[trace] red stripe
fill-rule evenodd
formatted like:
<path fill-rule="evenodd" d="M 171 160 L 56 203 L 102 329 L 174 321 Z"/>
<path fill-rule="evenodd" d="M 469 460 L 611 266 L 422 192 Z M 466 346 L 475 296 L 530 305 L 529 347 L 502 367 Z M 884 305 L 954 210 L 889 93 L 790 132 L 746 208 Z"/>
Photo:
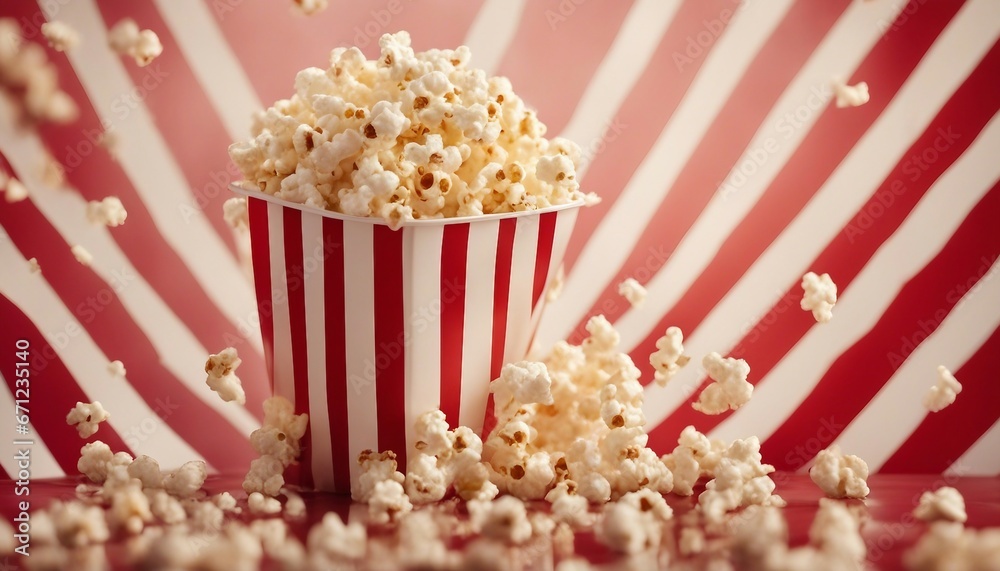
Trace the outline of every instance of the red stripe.
<path fill-rule="evenodd" d="M 707 267 L 682 297 L 649 333 L 645 340 L 632 351 L 645 379 L 652 379 L 652 370 L 646 358 L 654 349 L 656 339 L 669 325 L 676 325 L 689 335 L 810 200 L 878 117 L 959 7 L 956 3 L 936 3 L 920 8 L 900 29 L 879 43 L 860 66 L 854 77 L 869 80 L 873 93 L 881 94 L 862 107 L 847 109 L 826 108 L 790 159 L 760 199 L 727 239 Z M 647 233 L 634 252 L 643 252 L 654 246 L 655 236 Z"/>
<path fill-rule="evenodd" d="M 123 57 L 124 68 L 130 76 L 143 103 L 155 120 L 157 131 L 162 135 L 193 193 L 186 205 L 193 210 L 202 210 L 216 232 L 235 258 L 237 253 L 232 231 L 222 216 L 223 204 L 231 195 L 227 184 L 240 178 L 240 172 L 228 158 L 227 149 L 232 142 L 215 110 L 184 58 L 182 51 L 153 3 L 124 3 L 111 0 L 97 0 L 97 5 L 109 29 L 122 19 L 128 17 L 134 19 L 141 28 L 155 30 L 163 47 L 163 53 L 146 67 L 139 67 L 127 56 Z M 178 102 L 183 102 L 183 120 L 178 120 Z"/>
<path fill-rule="evenodd" d="M 406 466 L 405 409 L 405 340 L 403 294 L 403 231 L 394 231 L 383 225 L 373 225 L 374 282 L 375 367 L 378 445 L 380 450 L 393 450 L 397 455 L 400 466 Z"/>
<path fill-rule="evenodd" d="M 340 493 L 350 493 L 350 466 L 348 408 L 347 409 L 348 385 L 346 355 L 346 329 L 344 247 L 343 221 L 330 218 L 323 218 L 323 235 L 332 245 L 324 264 L 325 305 L 326 317 L 325 325 L 327 388 L 327 403 L 335 492 Z"/>
<path fill-rule="evenodd" d="M 505 350 L 506 332 L 509 304 L 510 285 L 514 242 L 517 223 L 516 219 L 508 218 L 499 221 L 497 249 L 496 253 L 492 334 L 491 347 L 491 381 L 498 378 L 503 365 L 503 359 Z M 488 399 L 482 435 L 488 434 L 495 425 L 496 421 L 493 411 L 494 407 L 493 397 L 491 393 Z"/>
<path fill-rule="evenodd" d="M 4 467 L 0 466 L 0 480 L 10 480 L 12 479 L 3 468 Z"/>
<path fill-rule="evenodd" d="M 558 212 L 549 212 L 541 215 L 539 221 L 539 229 L 533 282 L 532 313 L 536 311 L 545 288 L 549 272 L 555 234 Z"/>
<path fill-rule="evenodd" d="M 468 247 L 470 223 L 445 225 L 443 233 L 441 260 L 440 290 L 441 302 L 440 333 L 440 367 L 441 375 L 440 398 L 440 409 L 453 426 L 458 426 L 459 420 L 461 397 L 466 288 Z"/>
<path fill-rule="evenodd" d="M 221 348 L 245 341 L 237 326 L 231 323 L 208 296 L 181 258 L 165 240 L 139 195 L 119 164 L 94 143 L 103 131 L 101 123 L 65 54 L 51 50 L 44 41 L 40 42 L 58 73 L 61 89 L 65 90 L 79 106 L 81 116 L 71 125 L 40 124 L 36 126 L 37 132 L 50 153 L 65 167 L 67 183 L 86 200 L 99 200 L 110 194 L 118 196 L 128 211 L 128 222 L 109 233 L 137 271 L 206 348 Z M 267 393 L 262 357 L 255 351 L 243 350 L 240 355 L 244 362 L 240 373 L 247 396 L 248 408 L 259 418 L 262 413 L 261 404 Z M 22 23 L 44 21 L 35 4 L 27 2 L 5 3 L 7 14 Z M 24 35 L 38 37 L 38 30 L 25 28 Z"/>
<path fill-rule="evenodd" d="M 247 201 L 250 235 L 251 233 L 251 258 L 258 315 L 262 337 L 267 376 L 269 383 L 269 390 L 273 393 L 274 365 L 274 335 L 270 248 L 268 218 L 268 201 L 248 197 Z"/>
<path fill-rule="evenodd" d="M 302 211 L 292 208 L 284 208 L 283 213 L 285 268 L 285 277 L 287 286 L 289 319 L 290 326 L 292 371 L 294 387 L 295 414 L 310 413 L 310 406 L 308 365 L 309 361 L 306 327 L 305 273 L 304 264 L 302 222 Z M 313 486 L 311 442 L 311 426 L 307 424 L 306 431 L 300 442 L 304 443 L 299 460 L 299 483 L 307 489 Z"/>
<path fill-rule="evenodd" d="M 7 231 L 16 247 L 28 257 L 36 257 L 43 268 L 45 277 L 65 306 L 72 312 L 103 354 L 126 363 L 129 370 L 129 380 L 139 395 L 155 410 L 159 402 L 169 401 L 178 405 L 164 421 L 218 470 L 244 470 L 253 456 L 248 438 L 202 401 L 164 366 L 161 356 L 118 298 L 114 288 L 130 287 L 126 278 L 111 284 L 104 282 L 93 270 L 78 263 L 71 254 L 69 246 L 30 200 L 0 207 L 0 223 Z"/>
<path fill-rule="evenodd" d="M 1000 88 L 1000 83 L 994 71 L 1000 63 L 1000 49 L 994 49 L 954 94 L 923 133 L 906 152 L 903 158 L 847 225 L 806 269 L 830 273 L 842 292 L 847 288 L 881 246 L 899 227 L 931 186 L 967 149 L 1000 107 L 1000 101 L 985 101 L 985 95 Z M 734 357 L 746 359 L 752 366 L 752 382 L 760 382 L 815 324 L 811 313 L 800 311 L 797 306 L 802 294 L 800 283 L 792 283 L 783 296 L 730 353 Z M 687 406 L 697 398 L 695 394 L 658 427 L 666 440 L 689 424 L 694 424 L 702 431 L 711 430 L 729 415 L 704 416 Z M 928 161 L 916 181 L 911 178 L 918 158 L 929 148 L 934 154 L 934 161 Z M 643 344 L 632 354 L 637 358 L 650 346 Z M 762 336 L 766 343 L 756 343 Z M 953 140 L 952 134 L 961 135 Z"/>
<path fill-rule="evenodd" d="M 608 212 L 627 182 L 637 169 L 673 114 L 716 42 L 712 41 L 705 49 L 697 45 L 696 35 L 706 30 L 706 22 L 718 22 L 721 26 L 719 33 L 723 33 L 728 24 L 728 17 L 739 2 L 732 0 L 687 1 L 679 8 L 660 41 L 648 65 L 615 116 L 611 126 L 619 130 L 606 133 L 606 146 L 595 155 L 582 183 L 585 189 L 599 193 L 603 199 L 601 203 L 581 210 L 576 227 L 577 240 L 570 244 L 565 259 L 567 270 L 571 269 L 587 240 Z M 702 51 L 688 62 L 684 59 L 677 61 L 675 57 L 686 58 L 692 42 Z M 771 66 L 794 55 L 788 52 L 770 62 Z M 587 150 L 594 142 L 578 141 Z M 538 58 L 533 53 L 526 61 L 535 62 Z M 552 75 L 561 77 L 565 70 L 561 69 Z M 724 23 L 722 15 L 728 15 Z M 550 90 L 561 94 L 562 90 Z"/>
<path fill-rule="evenodd" d="M 803 439 L 815 434 L 825 424 L 847 424 L 858 415 L 888 380 L 911 351 L 936 329 L 959 300 L 971 276 L 979 279 L 984 257 L 991 263 L 1000 255 L 1000 228 L 996 224 L 996 216 L 1000 209 L 1000 183 L 997 183 L 972 211 L 937 256 L 909 281 L 872 329 L 837 359 L 808 396 L 762 446 L 762 454 L 779 470 L 794 467 L 788 459 L 796 457 L 796 447 Z M 845 391 L 844 379 L 851 380 L 851 387 Z M 841 431 L 831 429 L 835 438 Z"/>
<path fill-rule="evenodd" d="M 937 413 L 929 413 L 921 423 L 881 468 L 879 472 L 896 473 L 939 473 L 947 469 L 986 433 L 1000 417 L 1000 409 L 997 405 L 998 397 L 996 366 L 996 355 L 1000 354 L 1000 329 L 997 329 L 972 357 L 954 374 L 964 388 L 953 404 Z M 929 370 L 927 387 L 931 387 L 936 376 Z M 959 471 L 975 468 L 959 465 Z"/>
<path fill-rule="evenodd" d="M 550 2 L 525 2 L 518 28 L 497 70 L 497 74 L 509 78 L 519 96 L 538 111 L 538 116 L 548 127 L 550 133 L 559 133 L 564 129 L 579 101 L 592 79 L 597 68 L 605 58 L 633 2 L 629 1 L 609 2 Z M 554 78 L 558 78 L 558 89 L 552 89 Z"/>
<path fill-rule="evenodd" d="M 482 0 L 463 2 L 382 2 L 375 4 L 356 2 L 341 2 L 320 13 L 307 17 L 292 13 L 287 2 L 256 2 L 251 9 L 225 2 L 205 0 L 227 42 L 244 68 L 254 72 L 248 74 L 250 81 L 264 105 L 290 96 L 294 78 L 299 70 L 311 66 L 328 67 L 330 50 L 336 47 L 359 46 L 370 59 L 379 55 L 378 39 L 382 34 L 402 30 L 412 30 L 414 48 L 419 51 L 434 48 L 455 48 L 463 43 L 466 32 L 482 4 Z M 261 41 L 263 36 L 280 38 L 281 49 L 274 49 L 273 42 Z"/>
<path fill-rule="evenodd" d="M 0 345 L 6 354 L 0 361 L 0 372 L 6 381 L 12 399 L 27 397 L 25 405 L 34 434 L 23 435 L 26 439 L 38 438 L 42 440 L 62 470 L 69 476 L 80 474 L 77 467 L 81 447 L 88 441 L 101 440 L 110 446 L 112 450 L 133 453 L 118 433 L 105 421 L 94 436 L 85 440 L 78 437 L 75 428 L 66 424 L 66 416 L 77 402 L 90 402 L 96 399 L 87 396 L 74 379 L 58 355 L 28 317 L 11 301 L 0 294 Z M 26 369 L 17 367 L 17 342 L 22 339 L 29 342 L 28 359 L 30 366 Z M 28 394 L 15 395 L 16 390 L 23 388 L 17 385 L 18 378 L 16 370 L 29 370 Z M 68 330 L 55 333 L 69 339 Z M 139 427 L 119 427 L 133 429 Z M 7 210 L 9 206 L 0 209 Z"/>

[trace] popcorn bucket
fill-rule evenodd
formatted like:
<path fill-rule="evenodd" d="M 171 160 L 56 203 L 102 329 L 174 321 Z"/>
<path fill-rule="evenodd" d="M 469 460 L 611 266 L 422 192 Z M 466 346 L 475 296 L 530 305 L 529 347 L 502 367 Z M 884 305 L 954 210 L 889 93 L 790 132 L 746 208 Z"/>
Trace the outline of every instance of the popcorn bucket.
<path fill-rule="evenodd" d="M 582 201 L 537 211 L 464 218 L 408 221 L 395 232 L 380 218 L 354 217 L 307 207 L 233 185 L 232 191 L 247 196 L 253 272 L 266 364 L 274 393 L 292 400 L 297 412 L 310 414 L 298 467 L 287 479 L 306 488 L 347 493 L 360 472 L 356 460 L 361 450 L 394 450 L 402 468 L 414 439 L 410 430 L 421 413 L 440 408 L 452 426 L 465 425 L 479 432 L 483 425 L 491 380 L 498 377 L 502 364 L 525 357 L 545 302 L 544 294 L 564 255 Z"/>

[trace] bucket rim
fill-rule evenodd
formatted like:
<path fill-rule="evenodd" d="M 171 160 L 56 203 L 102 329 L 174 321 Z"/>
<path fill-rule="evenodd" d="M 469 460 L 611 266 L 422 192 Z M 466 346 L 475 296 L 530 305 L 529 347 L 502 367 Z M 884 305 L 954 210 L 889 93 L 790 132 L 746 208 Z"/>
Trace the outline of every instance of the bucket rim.
<path fill-rule="evenodd" d="M 482 222 L 523 217 L 537 216 L 548 213 L 578 208 L 586 205 L 582 199 L 567 203 L 551 206 L 540 209 L 494 214 L 490 214 L 432 219 L 417 219 L 400 221 L 399 227 L 437 226 L 455 224 Z M 229 189 L 236 194 L 255 199 L 263 200 L 270 203 L 338 220 L 365 223 L 374 225 L 389 226 L 389 222 L 380 217 L 371 217 L 355 216 L 318 208 L 300 203 L 293 202 L 264 193 L 259 190 L 246 188 L 237 182 L 229 184 Z"/>

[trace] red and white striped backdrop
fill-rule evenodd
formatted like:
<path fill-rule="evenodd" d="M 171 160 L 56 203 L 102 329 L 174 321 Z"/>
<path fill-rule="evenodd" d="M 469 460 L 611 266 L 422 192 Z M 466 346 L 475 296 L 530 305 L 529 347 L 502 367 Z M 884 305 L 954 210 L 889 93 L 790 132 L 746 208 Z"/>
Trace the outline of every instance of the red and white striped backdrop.
<path fill-rule="evenodd" d="M 62 419 L 77 400 L 104 402 L 114 415 L 97 435 L 116 449 L 153 454 L 169 467 L 199 457 L 221 471 L 244 471 L 252 454 L 246 436 L 259 421 L 268 387 L 251 283 L 239 258 L 241 247 L 222 220 L 221 207 L 235 173 L 225 153 L 229 142 L 247 135 L 252 111 L 291 92 L 296 70 L 325 63 L 332 46 L 359 44 L 371 58 L 381 32 L 407 29 L 417 49 L 468 44 L 478 67 L 507 76 L 554 133 L 578 140 L 588 154 L 583 186 L 604 196 L 602 205 L 582 211 L 566 257 L 567 278 L 563 296 L 546 309 L 536 340 L 544 345 L 566 336 L 577 341 L 587 317 L 602 312 L 615 323 L 635 361 L 651 379 L 647 358 L 657 337 L 671 324 L 685 330 L 687 351 L 697 358 L 712 350 L 747 359 L 756 391 L 751 403 L 734 413 L 709 418 L 689 408 L 705 374 L 693 363 L 665 388 L 649 385 L 645 399 L 653 446 L 665 452 L 686 423 L 723 438 L 758 434 L 765 459 L 781 469 L 801 469 L 820 448 L 835 441 L 879 470 L 1000 474 L 1000 379 L 991 359 L 1000 352 L 1000 281 L 995 279 L 1000 248 L 1000 120 L 1000 3 L 993 0 L 859 0 L 739 2 L 732 0 L 468 0 L 331 1 L 330 9 L 309 19 L 290 12 L 290 2 L 225 0 L 132 2 L 72 0 L 64 2 L 3 2 L 0 14 L 20 21 L 26 37 L 38 42 L 40 23 L 58 18 L 81 32 L 83 42 L 67 54 L 48 51 L 63 87 L 82 108 L 78 122 L 19 130 L 5 117 L 11 103 L 0 96 L 1 164 L 28 185 L 30 200 L 0 206 L 0 349 L 0 371 L 10 391 L 0 391 L 0 416 L 13 409 L 15 340 L 30 339 L 36 371 L 32 384 L 33 476 L 73 474 L 81 442 Z M 105 47 L 106 30 L 125 15 L 160 34 L 165 53 L 146 69 L 116 56 Z M 247 408 L 224 403 L 204 386 L 204 357 L 228 345 L 240 348 Z M 833 321 L 821 326 L 798 307 L 800 276 L 806 271 L 829 272 L 841 290 Z M 953 406 L 930 416 L 919 403 L 940 364 L 948 365 L 965 387 Z M 85 202 L 118 195 L 130 213 L 124 227 L 89 227 L 83 214 Z M 835 109 L 828 84 L 833 76 L 869 83 L 872 101 L 859 108 Z M 630 275 L 646 285 L 651 294 L 642 309 L 631 309 L 614 291 Z M 39 172 L 46 151 L 66 167 L 68 189 L 48 187 Z M 116 160 L 95 143 L 102 126 L 113 126 L 122 143 Z M 76 263 L 68 247 L 79 242 L 95 256 L 91 268 Z M 110 377 L 105 364 L 115 358 L 127 364 L 127 380 Z M 2 437 L 0 467 L 11 474 L 10 438 Z M 26 259 L 37 257 L 43 274 L 29 274 Z"/>

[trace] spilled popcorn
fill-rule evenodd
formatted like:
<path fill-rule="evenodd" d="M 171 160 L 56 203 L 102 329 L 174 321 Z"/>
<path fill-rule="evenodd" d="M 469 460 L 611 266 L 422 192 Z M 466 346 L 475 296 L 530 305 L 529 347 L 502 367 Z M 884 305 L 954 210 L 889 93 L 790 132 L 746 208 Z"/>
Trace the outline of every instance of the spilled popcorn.
<path fill-rule="evenodd" d="M 801 286 L 804 292 L 800 305 L 803 310 L 811 311 L 817 322 L 826 323 L 832 318 L 832 309 L 837 301 L 837 287 L 828 274 L 817 275 L 813 272 L 807 272 L 802 279 Z"/>
<path fill-rule="evenodd" d="M 870 491 L 866 481 L 869 474 L 869 469 L 865 461 L 855 455 L 844 455 L 840 450 L 839 446 L 833 445 L 817 454 L 813 466 L 809 469 L 809 474 L 814 483 L 828 496 L 832 498 L 865 498 Z"/>
<path fill-rule="evenodd" d="M 575 173 L 582 151 L 568 139 L 544 139 L 545 127 L 513 91 L 509 81 L 468 67 L 469 48 L 414 53 L 407 32 L 383 35 L 379 42 L 381 53 L 377 60 L 367 60 L 358 48 L 334 48 L 328 69 L 308 68 L 297 73 L 293 97 L 278 102 L 256 118 L 252 139 L 230 145 L 230 156 L 239 167 L 248 186 L 283 199 L 354 216 L 379 216 L 395 228 L 406 220 L 478 215 L 529 210 L 584 200 Z"/>
<path fill-rule="evenodd" d="M 922 494 L 916 507 L 913 512 L 914 516 L 925 521 L 945 520 L 963 523 L 967 520 L 964 498 L 959 491 L 952 487 L 945 486 L 933 491 L 927 491 Z"/>
<path fill-rule="evenodd" d="M 923 402 L 926 409 L 931 412 L 938 412 L 950 405 L 956 400 L 957 396 L 962 390 L 962 385 L 945 366 L 938 366 L 937 370 L 939 378 L 936 384 L 930 388 L 926 394 Z"/>
<path fill-rule="evenodd" d="M 249 494 L 257 492 L 267 496 L 276 496 L 284 485 L 284 470 L 298 458 L 301 450 L 300 440 L 306 431 L 308 416 L 304 413 L 296 415 L 292 403 L 283 397 L 275 396 L 264 401 L 264 425 L 250 434 L 251 445 L 261 456 L 251 462 L 250 469 L 243 482 L 243 489 Z"/>
<path fill-rule="evenodd" d="M 148 29 L 140 30 L 135 21 L 130 18 L 125 18 L 116 23 L 108 32 L 108 39 L 109 45 L 117 54 L 131 56 L 139 67 L 143 67 L 148 65 L 163 52 L 163 47 L 156 33 Z"/>

